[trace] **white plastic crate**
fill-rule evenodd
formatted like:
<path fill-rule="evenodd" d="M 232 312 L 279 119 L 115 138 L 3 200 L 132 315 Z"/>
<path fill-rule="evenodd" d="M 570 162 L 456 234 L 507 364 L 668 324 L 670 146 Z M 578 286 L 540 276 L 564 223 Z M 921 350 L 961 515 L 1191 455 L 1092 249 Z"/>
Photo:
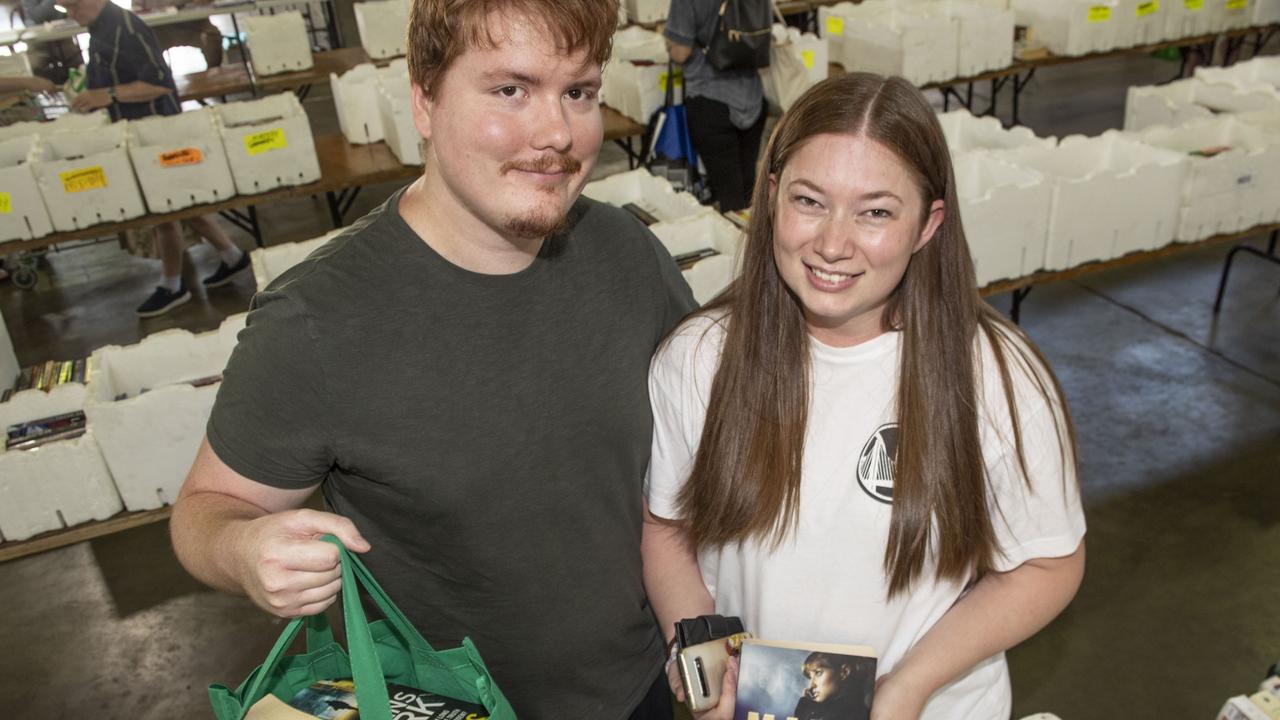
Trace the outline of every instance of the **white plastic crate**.
<path fill-rule="evenodd" d="M 1166 12 L 1171 0 L 1120 0 L 1116 11 L 1117 33 L 1117 47 L 1131 47 L 1156 43 L 1166 39 L 1167 29 Z"/>
<path fill-rule="evenodd" d="M 196 387 L 189 382 L 222 373 L 235 343 L 238 332 L 244 327 L 244 313 L 227 318 L 217 330 L 196 335 L 183 330 L 168 330 L 148 336 L 139 343 L 128 347 L 110 346 L 94 351 L 91 361 L 94 369 L 88 381 L 85 412 L 127 509 L 133 511 L 158 508 L 173 503 L 199 448 L 218 387 L 214 384 Z"/>
<path fill-rule="evenodd" d="M 299 11 L 288 11 L 270 15 L 243 15 L 240 20 L 254 73 L 258 76 L 267 76 L 310 69 L 314 64 L 310 42 L 305 21 Z"/>
<path fill-rule="evenodd" d="M 169 116 L 159 116 L 129 122 L 126 128 L 128 150 L 148 207 L 154 213 L 169 212 L 196 205 L 226 200 L 235 194 L 234 183 L 213 110 L 200 109 Z"/>
<path fill-rule="evenodd" d="M 957 77 L 967 77 L 1010 66 L 1013 61 L 1015 18 L 1014 12 L 1010 8 L 966 0 L 917 0 L 910 11 L 947 19 L 955 24 L 958 35 Z"/>
<path fill-rule="evenodd" d="M 649 228 L 672 255 L 676 256 L 708 248 L 715 250 L 720 254 L 699 260 L 683 274 L 699 304 L 705 304 L 726 287 L 740 273 L 741 263 L 742 231 L 726 218 L 708 208 L 700 214 L 669 222 L 660 222 Z"/>
<path fill-rule="evenodd" d="M 256 194 L 280 187 L 303 185 L 320 179 L 320 170 L 310 125 L 305 111 L 293 93 L 287 92 L 255 100 L 214 105 L 224 148 L 238 194 Z"/>
<path fill-rule="evenodd" d="M 255 248 L 250 254 L 256 286 L 259 290 L 266 289 L 273 280 L 298 263 L 333 237 L 345 230 L 345 228 L 339 228 L 319 237 L 291 243 L 284 243 L 263 248 Z"/>
<path fill-rule="evenodd" d="M 1280 0 L 1253 0 L 1254 4 L 1253 15 L 1251 25 L 1256 26 L 1260 26 L 1280 23 Z"/>
<path fill-rule="evenodd" d="M 110 117 L 104 109 L 90 113 L 84 114 L 68 112 L 49 122 L 21 122 L 6 126 L 0 127 L 0 141 L 18 137 L 23 137 L 34 134 L 42 137 L 54 133 L 77 131 L 93 131 L 103 126 L 111 124 Z"/>
<path fill-rule="evenodd" d="M 769 68 L 761 70 L 764 96 L 772 107 L 785 111 L 809 88 L 828 77 L 830 58 L 827 40 L 811 33 L 802 33 L 798 28 L 788 27 L 775 23 L 772 27 L 773 43 L 771 50 L 771 63 Z M 781 57 L 785 53 L 796 63 L 789 67 L 802 65 L 805 72 L 801 78 L 786 72 Z"/>
<path fill-rule="evenodd" d="M 368 63 L 359 65 L 341 76 L 330 74 L 330 84 L 341 130 L 349 143 L 362 144 L 381 141 L 385 136 L 378 104 L 378 90 L 383 84 L 400 83 L 407 87 L 409 83 L 407 65 L 405 59 L 396 59 L 387 68 L 379 69 Z"/>
<path fill-rule="evenodd" d="M 665 40 L 661 34 L 638 26 L 631 26 L 620 29 L 614 33 L 612 46 L 611 61 L 647 61 L 666 65 L 668 58 Z"/>
<path fill-rule="evenodd" d="M 1202 85 L 1198 90 L 1197 101 L 1211 109 L 1227 112 L 1271 111 L 1280 110 L 1280 57 L 1259 57 L 1227 68 L 1207 67 L 1196 68 L 1195 77 Z"/>
<path fill-rule="evenodd" d="M 628 19 L 633 23 L 651 24 L 666 20 L 670 4 L 669 0 L 625 0 L 624 5 Z"/>
<path fill-rule="evenodd" d="M 32 135 L 0 141 L 0 242 L 38 238 L 53 232 L 52 222 L 37 185 L 30 161 L 33 150 L 40 140 L 37 136 Z M 0 376 L 0 387 L 7 387 L 4 376 Z"/>
<path fill-rule="evenodd" d="M 1236 232 L 1258 225 L 1280 221 L 1280 136 L 1244 122 L 1229 114 L 1173 128 L 1153 126 L 1138 137 L 1146 144 L 1187 155 L 1187 173 L 1183 188 L 1180 221 L 1176 236 L 1179 241 L 1194 241 L 1218 234 Z M 1191 153 L 1217 148 L 1230 148 L 1207 157 Z"/>
<path fill-rule="evenodd" d="M 84 435 L 77 438 L 58 440 L 30 450 L 5 450 L 0 443 L 0 538 L 6 541 L 24 540 L 40 533 L 72 526 L 92 520 L 104 520 L 122 511 L 123 505 L 90 426 Z M 86 387 L 78 382 L 55 386 L 49 393 L 35 389 L 18 392 L 6 403 L 0 404 L 0 428 L 83 409 Z"/>
<path fill-rule="evenodd" d="M 1127 92 L 1124 129 L 1128 132 L 1136 132 L 1152 126 L 1178 126 L 1191 121 L 1213 117 L 1213 111 L 1198 102 L 1201 95 L 1203 83 L 1195 78 L 1187 78 L 1162 85 L 1129 87 Z"/>
<path fill-rule="evenodd" d="M 1042 173 L 1053 187 L 1053 203 L 1046 246 L 1045 269 L 1060 270 L 1095 261 L 1107 260 L 1138 250 L 1152 250 L 1173 241 L 1179 218 L 1181 192 L 1186 170 L 1184 155 L 1144 145 L 1113 129 L 1097 137 L 1069 136 L 1054 148 L 1032 147 L 1008 151 L 1000 157 Z"/>
<path fill-rule="evenodd" d="M 1215 30 L 1224 31 L 1248 27 L 1252 24 L 1257 0 L 1204 0 L 1206 4 L 1211 6 L 1216 16 L 1215 21 Z"/>
<path fill-rule="evenodd" d="M 639 64 L 629 61 L 612 61 L 606 64 L 602 74 L 601 101 L 639 124 L 647 124 L 652 114 L 664 105 L 668 78 L 667 64 Z M 676 73 L 677 89 L 683 80 L 678 67 Z M 675 99 L 680 101 L 683 92 L 676 90 Z"/>
<path fill-rule="evenodd" d="M 1036 38 L 1052 53 L 1062 56 L 1077 56 L 1106 51 L 1117 47 L 1122 22 L 1118 18 L 1120 0 L 1012 0 L 1017 24 L 1035 28 Z"/>
<path fill-rule="evenodd" d="M 962 109 L 939 114 L 938 119 L 952 155 L 957 156 L 977 150 L 1003 150 L 1029 146 L 1043 146 L 1052 147 L 1057 144 L 1055 139 L 1037 137 L 1028 127 L 1016 126 L 1006 129 L 997 118 L 988 116 L 976 117 L 966 110 Z"/>
<path fill-rule="evenodd" d="M 395 157 L 404 165 L 424 165 L 422 153 L 422 138 L 413 121 L 411 106 L 411 91 L 407 83 L 403 85 L 384 85 L 379 88 L 377 102 L 385 140 Z"/>
<path fill-rule="evenodd" d="M 87 132 L 51 133 L 36 144 L 32 162 L 32 169 L 55 230 L 68 231 L 89 227 L 100 223 L 121 221 L 145 215 L 145 207 L 126 148 L 125 123 L 116 123 Z"/>
<path fill-rule="evenodd" d="M 707 208 L 701 205 L 693 195 L 675 190 L 667 179 L 655 176 L 645 169 L 641 168 L 616 174 L 600 180 L 588 183 L 583 190 L 584 196 L 619 207 L 633 203 L 653 216 L 660 222 L 671 222 L 703 213 Z"/>
<path fill-rule="evenodd" d="M 1165 17 L 1166 28 L 1165 35 L 1170 40 L 1188 37 L 1199 37 L 1217 32 L 1216 28 L 1219 23 L 1219 19 L 1211 4 L 1218 0 L 1163 0 L 1162 7 Z"/>
<path fill-rule="evenodd" d="M 405 4 L 400 0 L 380 0 L 354 3 L 353 7 L 362 46 L 370 58 L 377 60 L 402 56 L 406 54 L 408 19 L 408 15 Z"/>
<path fill-rule="evenodd" d="M 1265 131 L 1272 134 L 1280 135 L 1280 110 L 1268 112 L 1266 111 L 1258 111 L 1239 113 L 1234 115 L 1239 121 L 1261 128 Z"/>
<path fill-rule="evenodd" d="M 959 37 L 958 23 L 949 18 L 917 13 L 891 3 L 869 0 L 860 5 L 848 7 L 843 4 L 832 7 L 841 9 L 839 56 L 832 55 L 847 71 L 864 71 L 887 75 L 899 75 L 918 85 L 948 80 L 958 77 Z M 820 27 L 831 31 L 832 16 L 820 21 Z"/>
<path fill-rule="evenodd" d="M 977 151 L 956 157 L 954 165 L 961 216 L 980 287 L 995 281 L 1025 276 L 1043 268 L 1053 195 L 1051 183 L 1039 172 L 1014 165 L 987 152 Z"/>

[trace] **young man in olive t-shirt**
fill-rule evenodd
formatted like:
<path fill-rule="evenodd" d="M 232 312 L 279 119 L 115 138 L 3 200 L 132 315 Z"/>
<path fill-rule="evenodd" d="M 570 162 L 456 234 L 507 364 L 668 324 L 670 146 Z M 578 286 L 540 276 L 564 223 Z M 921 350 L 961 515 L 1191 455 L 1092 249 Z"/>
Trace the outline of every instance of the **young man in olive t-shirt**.
<path fill-rule="evenodd" d="M 511 1 L 484 15 L 485 2 L 417 0 L 408 32 L 415 121 L 427 142 L 424 176 L 260 293 L 227 369 L 203 444 L 171 519 L 175 550 L 190 572 L 217 588 L 244 594 L 281 617 L 316 613 L 331 604 L 339 588 L 336 549 L 315 538 L 330 532 L 364 557 L 381 584 L 431 643 L 447 647 L 471 636 L 521 720 L 544 718 L 671 718 L 660 637 L 643 593 L 639 552 L 643 480 L 652 435 L 646 384 L 649 359 L 660 339 L 695 305 L 671 258 L 647 230 L 623 212 L 579 197 L 603 138 L 597 94 L 618 8 L 612 0 Z M 317 485 L 323 488 L 329 513 L 298 509 Z"/>

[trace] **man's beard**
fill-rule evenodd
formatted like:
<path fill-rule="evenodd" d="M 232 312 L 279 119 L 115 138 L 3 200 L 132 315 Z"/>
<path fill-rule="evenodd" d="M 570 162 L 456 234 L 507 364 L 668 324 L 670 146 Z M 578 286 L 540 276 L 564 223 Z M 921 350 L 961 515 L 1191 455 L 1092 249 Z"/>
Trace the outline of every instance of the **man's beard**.
<path fill-rule="evenodd" d="M 524 216 L 508 219 L 505 225 L 505 229 L 514 236 L 528 239 L 537 239 L 547 237 L 561 231 L 567 223 L 567 213 L 559 213 L 555 215 L 533 212 Z"/>

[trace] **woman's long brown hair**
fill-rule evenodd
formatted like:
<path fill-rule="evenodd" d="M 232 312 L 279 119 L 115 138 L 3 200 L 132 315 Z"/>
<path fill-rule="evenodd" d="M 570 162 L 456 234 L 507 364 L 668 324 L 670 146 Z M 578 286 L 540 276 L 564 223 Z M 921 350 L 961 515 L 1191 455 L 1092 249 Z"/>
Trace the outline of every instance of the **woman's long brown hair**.
<path fill-rule="evenodd" d="M 757 176 L 740 278 L 704 310 L 727 324 L 723 349 L 710 394 L 706 420 L 691 476 L 678 499 L 694 545 L 700 549 L 753 539 L 777 545 L 790 533 L 798 519 L 803 451 L 809 405 L 809 338 L 801 304 L 780 277 L 773 256 L 774 206 L 769 187 L 769 176 L 779 177 L 788 161 L 807 140 L 821 134 L 862 135 L 887 147 L 916 175 L 926 215 L 934 199 L 945 201 L 945 218 L 930 242 L 914 254 L 884 313 L 885 331 L 903 332 L 896 407 L 899 429 L 892 516 L 884 564 L 890 597 L 910 589 L 933 553 L 937 579 L 961 580 L 990 571 L 999 552 L 989 505 L 988 481 L 980 441 L 975 365 L 979 331 L 989 340 L 1008 402 L 1020 470 L 1029 482 L 1009 363 L 1018 361 L 1051 406 L 1061 406 L 1060 445 L 1064 462 L 1075 463 L 1075 437 L 1058 382 L 1031 341 L 980 298 L 961 220 L 951 160 L 940 125 L 923 95 L 905 80 L 855 72 L 822 82 L 807 92 L 781 120 L 771 136 Z"/>

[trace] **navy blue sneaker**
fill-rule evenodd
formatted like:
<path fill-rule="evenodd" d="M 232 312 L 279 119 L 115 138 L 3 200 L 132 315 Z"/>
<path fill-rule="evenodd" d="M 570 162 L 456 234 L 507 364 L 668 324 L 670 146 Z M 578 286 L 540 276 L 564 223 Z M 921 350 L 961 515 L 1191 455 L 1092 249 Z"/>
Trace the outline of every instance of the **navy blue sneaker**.
<path fill-rule="evenodd" d="M 220 262 L 219 266 L 215 272 L 202 280 L 203 286 L 207 289 L 215 289 L 232 283 L 236 277 L 250 268 L 251 264 L 249 253 L 243 251 L 241 258 L 234 266 L 229 266 L 224 262 Z"/>
<path fill-rule="evenodd" d="M 138 317 L 145 318 L 155 317 L 166 313 L 174 308 L 187 302 L 192 298 L 183 281 L 176 292 L 161 286 L 156 288 L 152 295 L 135 310 Z"/>

